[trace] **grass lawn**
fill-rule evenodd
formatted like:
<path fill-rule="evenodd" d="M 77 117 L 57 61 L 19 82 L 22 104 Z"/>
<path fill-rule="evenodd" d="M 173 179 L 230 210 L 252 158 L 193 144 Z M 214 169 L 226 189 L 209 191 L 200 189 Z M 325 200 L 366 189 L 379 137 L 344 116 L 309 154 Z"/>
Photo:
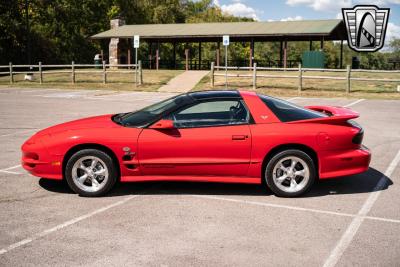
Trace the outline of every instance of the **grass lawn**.
<path fill-rule="evenodd" d="M 71 79 L 71 73 L 51 73 L 51 71 L 43 72 L 43 83 L 39 84 L 39 75 L 35 73 L 35 81 L 24 81 L 24 74 L 18 74 L 14 75 L 14 84 L 9 84 L 9 76 L 0 76 L 0 87 L 18 87 L 41 88 L 54 88 L 77 89 L 90 89 L 121 90 L 132 91 L 130 90 L 145 91 L 157 91 L 159 88 L 177 75 L 184 71 L 178 70 L 143 70 L 143 84 L 139 86 L 135 87 L 135 73 L 117 73 L 110 71 L 107 72 L 107 83 L 103 85 L 103 80 L 102 71 L 91 69 L 85 69 L 85 71 L 89 71 L 93 73 L 76 73 L 75 84 L 72 84 Z"/>
<path fill-rule="evenodd" d="M 343 97 L 368 98 L 400 99 L 400 92 L 397 92 L 397 86 L 400 85 L 400 82 L 391 82 L 351 81 L 351 94 L 345 92 L 347 80 L 333 80 L 311 79 L 303 78 L 303 90 L 300 94 L 298 91 L 298 71 L 258 71 L 257 74 L 278 75 L 282 75 L 293 76 L 293 78 L 277 78 L 257 77 L 257 89 L 255 91 L 277 96 L 286 96 Z M 210 76 L 208 75 L 199 82 L 193 90 L 225 89 L 225 77 L 216 75 L 213 89 L 210 84 Z M 228 77 L 228 88 L 239 88 L 248 90 L 252 90 L 252 77 Z M 400 73 L 367 73 L 353 72 L 351 77 L 360 78 L 400 79 Z M 342 72 L 335 73 L 327 72 L 308 71 L 303 73 L 303 76 L 326 76 L 345 77 L 346 73 Z M 228 71 L 229 74 L 252 74 L 252 71 Z M 214 73 L 224 74 L 224 71 L 217 71 Z"/>

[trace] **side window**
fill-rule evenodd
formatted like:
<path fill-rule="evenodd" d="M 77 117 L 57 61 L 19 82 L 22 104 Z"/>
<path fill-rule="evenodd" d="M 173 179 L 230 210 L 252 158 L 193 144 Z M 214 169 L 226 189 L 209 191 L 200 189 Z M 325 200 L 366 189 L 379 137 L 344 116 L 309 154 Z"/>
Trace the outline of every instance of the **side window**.
<path fill-rule="evenodd" d="M 201 102 L 188 107 L 174 113 L 169 116 L 170 119 L 174 120 L 174 123 L 177 128 L 184 128 L 201 127 L 216 126 L 227 125 L 244 124 L 248 123 L 249 117 L 249 112 L 240 100 L 219 100 L 217 101 L 213 101 Z"/>
<path fill-rule="evenodd" d="M 271 97 L 263 95 L 259 95 L 260 98 L 265 104 L 282 122 L 287 122 L 301 120 L 325 117 L 325 115 L 321 113 L 300 107 L 293 104 L 289 102 Z"/>

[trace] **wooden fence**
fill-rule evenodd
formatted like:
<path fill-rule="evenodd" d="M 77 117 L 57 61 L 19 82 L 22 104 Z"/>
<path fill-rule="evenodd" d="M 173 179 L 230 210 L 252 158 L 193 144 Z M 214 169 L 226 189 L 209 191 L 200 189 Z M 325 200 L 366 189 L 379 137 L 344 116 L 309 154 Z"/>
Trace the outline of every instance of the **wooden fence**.
<path fill-rule="evenodd" d="M 400 70 L 374 70 L 356 69 L 352 69 L 349 64 L 346 69 L 328 69 L 306 68 L 302 68 L 301 64 L 299 64 L 298 68 L 281 68 L 259 67 L 254 62 L 253 67 L 249 67 L 215 66 L 212 61 L 210 74 L 211 82 L 211 86 L 214 87 L 215 79 L 216 76 L 221 76 L 225 77 L 225 85 L 227 86 L 228 77 L 236 77 L 251 78 L 253 89 L 257 89 L 257 78 L 281 78 L 298 79 L 298 91 L 303 91 L 303 79 L 340 80 L 346 81 L 346 87 L 345 89 L 347 93 L 351 93 L 351 81 L 362 81 L 385 82 L 400 82 L 400 79 L 373 78 L 355 77 L 350 76 L 353 73 L 393 73 L 400 74 Z M 343 73 L 343 76 L 319 76 L 305 75 L 303 74 L 308 71 L 328 72 Z M 258 71 L 278 71 L 297 72 L 297 75 L 262 74 L 259 74 Z M 236 73 L 234 74 L 228 73 L 228 70 L 247 70 L 253 72 L 250 74 L 242 74 Z M 225 74 L 219 73 L 215 73 L 216 70 L 224 70 Z"/>
<path fill-rule="evenodd" d="M 72 61 L 71 65 L 44 65 L 40 62 L 36 65 L 14 65 L 10 62 L 8 66 L 4 65 L 0 65 L 0 75 L 8 75 L 10 84 L 14 84 L 14 75 L 19 74 L 34 74 L 38 76 L 39 82 L 41 84 L 45 81 L 44 76 L 46 74 L 53 74 L 70 73 L 71 81 L 72 85 L 76 83 L 76 74 L 102 74 L 102 81 L 105 85 L 107 82 L 107 73 L 125 73 L 134 74 L 132 81 L 137 85 L 141 85 L 143 82 L 143 78 L 142 65 L 140 59 L 137 64 L 122 64 L 114 65 L 106 64 L 104 60 L 101 64 L 76 64 Z M 87 68 L 92 68 L 95 70 L 90 70 Z M 7 72 L 2 70 L 7 69 Z"/>

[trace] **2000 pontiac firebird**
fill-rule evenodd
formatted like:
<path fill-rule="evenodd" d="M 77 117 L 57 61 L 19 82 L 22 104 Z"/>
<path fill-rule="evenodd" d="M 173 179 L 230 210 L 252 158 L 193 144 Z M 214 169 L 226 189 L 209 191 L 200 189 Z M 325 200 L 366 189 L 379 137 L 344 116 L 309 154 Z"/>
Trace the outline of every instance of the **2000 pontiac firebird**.
<path fill-rule="evenodd" d="M 23 144 L 22 166 L 35 176 L 52 179 L 65 179 L 73 190 L 83 196 L 102 196 L 111 189 L 119 178 L 121 182 L 146 181 L 198 181 L 248 183 L 262 184 L 268 186 L 276 195 L 288 197 L 298 196 L 308 190 L 315 180 L 356 174 L 367 171 L 371 156 L 368 149 L 362 145 L 363 129 L 351 119 L 357 118 L 358 114 L 346 108 L 327 106 L 311 106 L 303 108 L 282 100 L 246 91 L 205 91 L 179 95 L 135 112 L 100 116 L 82 119 L 57 125 L 38 132 Z"/>

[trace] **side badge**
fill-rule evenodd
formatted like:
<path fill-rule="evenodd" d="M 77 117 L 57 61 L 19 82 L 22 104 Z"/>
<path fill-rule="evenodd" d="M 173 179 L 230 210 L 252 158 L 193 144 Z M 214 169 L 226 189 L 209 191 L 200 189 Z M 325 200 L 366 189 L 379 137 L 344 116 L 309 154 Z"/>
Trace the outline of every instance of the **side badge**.
<path fill-rule="evenodd" d="M 261 115 L 261 119 L 265 120 L 269 117 L 267 115 Z"/>

